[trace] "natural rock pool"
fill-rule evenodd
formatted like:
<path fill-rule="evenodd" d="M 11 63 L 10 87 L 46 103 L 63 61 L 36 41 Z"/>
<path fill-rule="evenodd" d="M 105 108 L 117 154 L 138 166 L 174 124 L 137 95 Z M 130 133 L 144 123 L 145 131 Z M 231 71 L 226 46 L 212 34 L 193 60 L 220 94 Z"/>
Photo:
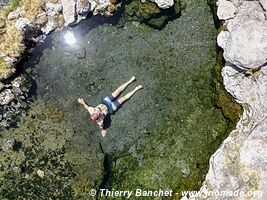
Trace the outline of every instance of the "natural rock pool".
<path fill-rule="evenodd" d="M 117 190 L 134 190 L 138 188 L 151 190 L 170 189 L 178 193 L 183 190 L 194 190 L 199 188 L 207 171 L 209 158 L 229 132 L 229 120 L 225 119 L 221 111 L 216 105 L 216 98 L 213 73 L 216 62 L 216 38 L 217 32 L 209 6 L 205 1 L 186 1 L 186 5 L 179 18 L 172 21 L 162 30 L 153 29 L 146 25 L 130 21 L 121 26 L 101 23 L 97 26 L 89 21 L 82 23 L 71 30 L 75 35 L 78 43 L 76 47 L 69 46 L 64 40 L 65 30 L 52 33 L 46 42 L 35 49 L 31 57 L 24 66 L 30 70 L 34 83 L 33 91 L 35 92 L 26 117 L 20 117 L 16 128 L 10 128 L 2 131 L 0 141 L 2 147 L 0 161 L 0 192 L 1 198 L 14 199 L 18 197 L 29 199 L 95 199 L 88 194 L 90 189 L 107 188 Z M 130 78 L 133 74 L 138 80 L 128 88 L 124 94 L 140 83 L 145 88 L 139 92 L 115 114 L 111 116 L 111 123 L 107 137 L 102 138 L 96 124 L 88 119 L 88 113 L 77 102 L 77 97 L 83 97 L 90 105 L 96 105 L 104 97 Z M 36 174 L 38 169 L 45 172 L 43 179 Z M 94 26 L 86 32 L 84 26 Z"/>

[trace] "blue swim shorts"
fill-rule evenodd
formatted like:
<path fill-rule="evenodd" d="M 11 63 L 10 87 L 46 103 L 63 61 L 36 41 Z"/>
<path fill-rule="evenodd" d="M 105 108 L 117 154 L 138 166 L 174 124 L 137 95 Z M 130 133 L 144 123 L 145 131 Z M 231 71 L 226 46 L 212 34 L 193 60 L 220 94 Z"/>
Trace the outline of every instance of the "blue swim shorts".
<path fill-rule="evenodd" d="M 120 105 L 121 106 L 117 99 L 115 99 L 112 95 L 108 95 L 108 96 L 103 99 L 102 99 L 100 103 L 106 105 L 108 109 L 109 113 L 110 114 L 114 113 L 118 108 L 119 110 Z"/>

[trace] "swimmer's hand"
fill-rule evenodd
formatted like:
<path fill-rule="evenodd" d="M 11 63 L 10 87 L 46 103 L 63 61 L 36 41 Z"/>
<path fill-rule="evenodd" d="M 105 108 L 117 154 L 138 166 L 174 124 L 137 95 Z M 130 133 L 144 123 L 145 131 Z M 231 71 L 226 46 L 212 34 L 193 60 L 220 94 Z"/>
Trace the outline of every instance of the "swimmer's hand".
<path fill-rule="evenodd" d="M 84 99 L 80 98 L 78 98 L 78 103 L 82 104 L 86 104 L 85 103 Z"/>
<path fill-rule="evenodd" d="M 101 130 L 101 133 L 104 138 L 107 134 L 107 130 Z"/>

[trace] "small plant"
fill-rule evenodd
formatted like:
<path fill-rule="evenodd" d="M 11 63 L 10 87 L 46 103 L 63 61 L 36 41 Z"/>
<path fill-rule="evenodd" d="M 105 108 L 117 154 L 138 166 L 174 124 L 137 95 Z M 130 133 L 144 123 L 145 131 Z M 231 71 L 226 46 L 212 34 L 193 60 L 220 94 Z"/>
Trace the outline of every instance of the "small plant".
<path fill-rule="evenodd" d="M 5 32 L 0 38 L 0 51 L 4 53 L 6 55 L 12 57 L 19 57 L 22 52 L 24 51 L 23 36 L 22 32 L 15 26 L 15 22 L 11 21 L 10 20 L 7 24 L 7 25 L 5 28 Z"/>
<path fill-rule="evenodd" d="M 10 6 L 4 6 L 0 8 L 0 17 L 5 19 L 5 17 L 6 19 L 8 15 L 11 11 L 11 10 Z"/>
<path fill-rule="evenodd" d="M 15 69 L 11 64 L 3 60 L 5 59 L 1 58 L 0 59 L 0 80 L 8 78 L 13 72 L 14 74 Z"/>
<path fill-rule="evenodd" d="M 12 11 L 16 10 L 19 4 L 19 0 L 12 0 L 10 6 L 10 7 Z"/>
<path fill-rule="evenodd" d="M 29 19 L 34 21 L 34 20 L 38 14 L 39 14 L 43 12 L 42 7 L 43 1 L 41 0 L 23 0 L 21 3 L 22 6 L 24 11 L 24 15 L 23 16 Z"/>

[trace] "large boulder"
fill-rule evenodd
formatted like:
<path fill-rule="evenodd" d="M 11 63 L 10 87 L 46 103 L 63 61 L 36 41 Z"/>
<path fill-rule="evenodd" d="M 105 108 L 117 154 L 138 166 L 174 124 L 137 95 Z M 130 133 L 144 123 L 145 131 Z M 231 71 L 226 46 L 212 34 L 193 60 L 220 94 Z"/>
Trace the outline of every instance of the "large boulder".
<path fill-rule="evenodd" d="M 47 22 L 41 29 L 46 35 L 58 27 L 59 27 L 57 22 L 59 17 L 61 16 L 60 13 L 61 12 L 63 8 L 61 3 L 54 3 L 56 4 L 49 2 L 48 1 L 45 5 L 46 9 Z"/>
<path fill-rule="evenodd" d="M 16 10 L 9 13 L 7 18 L 9 19 L 7 20 L 12 20 L 20 17 L 20 15 L 21 17 L 23 13 L 23 9 L 20 7 L 19 6 Z"/>
<path fill-rule="evenodd" d="M 62 0 L 61 3 L 62 1 L 63 12 L 63 16 L 65 20 L 65 25 L 67 26 L 75 22 L 76 20 L 76 1 L 74 0 Z"/>
<path fill-rule="evenodd" d="M 218 10 L 217 11 L 217 15 L 219 18 L 220 19 L 224 20 L 232 18 L 234 18 L 236 10 L 236 8 L 233 2 L 225 0 L 221 0 L 217 1 Z"/>
<path fill-rule="evenodd" d="M 235 65 L 240 68 L 244 69 L 257 68 L 267 63 L 267 33 L 267 22 L 264 13 L 265 12 L 262 8 L 258 1 L 247 1 L 242 4 L 238 7 L 236 16 L 226 22 L 226 29 L 219 34 L 218 39 L 218 43 L 224 50 L 224 56 L 225 60 Z M 229 16 L 233 16 L 232 14 L 232 10 L 228 10 L 231 12 Z M 220 16 L 227 16 L 227 14 L 225 15 L 220 14 Z M 218 11 L 220 11 L 220 4 L 219 5 Z"/>

